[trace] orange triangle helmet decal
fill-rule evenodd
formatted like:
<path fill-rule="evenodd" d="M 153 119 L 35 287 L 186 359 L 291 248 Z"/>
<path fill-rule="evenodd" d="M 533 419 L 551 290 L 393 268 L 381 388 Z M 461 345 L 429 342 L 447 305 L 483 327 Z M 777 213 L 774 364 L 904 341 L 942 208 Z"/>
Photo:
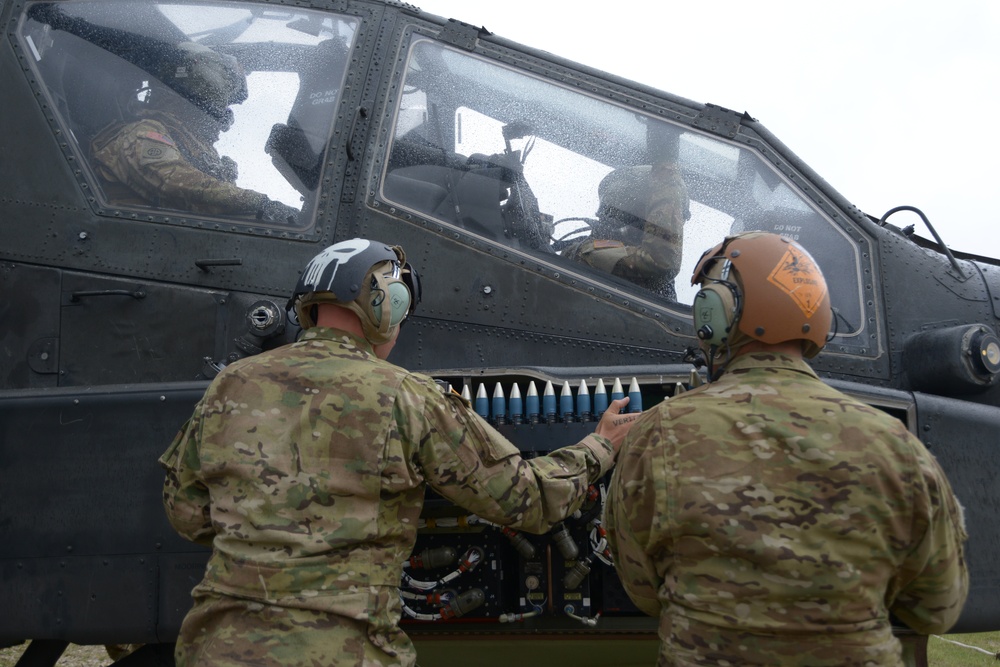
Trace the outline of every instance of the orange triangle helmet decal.
<path fill-rule="evenodd" d="M 804 313 L 806 317 L 811 317 L 815 313 L 822 303 L 827 291 L 826 284 L 812 258 L 795 246 L 790 246 L 769 276 L 768 281 L 788 294 Z"/>

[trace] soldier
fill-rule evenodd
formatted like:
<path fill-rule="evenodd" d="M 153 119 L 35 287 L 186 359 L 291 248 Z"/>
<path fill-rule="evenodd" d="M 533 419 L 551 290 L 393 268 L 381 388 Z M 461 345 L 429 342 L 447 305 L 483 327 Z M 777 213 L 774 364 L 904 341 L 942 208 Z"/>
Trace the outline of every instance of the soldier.
<path fill-rule="evenodd" d="M 563 252 L 563 256 L 586 264 L 601 271 L 624 278 L 671 300 L 677 299 L 673 283 L 680 266 L 683 247 L 683 227 L 690 214 L 690 201 L 676 161 L 662 161 L 653 164 L 622 168 L 611 172 L 601 181 L 598 190 L 600 201 L 598 221 L 588 238 L 573 244 Z"/>
<path fill-rule="evenodd" d="M 527 461 L 457 395 L 443 393 L 432 380 L 385 362 L 402 324 L 420 298 L 419 281 L 400 248 L 356 238 L 330 246 L 307 265 L 289 302 L 305 331 L 298 342 L 232 363 L 218 375 L 160 462 L 168 470 L 163 495 L 169 520 L 182 537 L 214 547 L 203 579 L 193 592 L 194 606 L 183 622 L 176 651 L 177 665 L 266 665 L 413 666 L 414 647 L 398 626 L 401 610 L 398 587 L 404 562 L 413 547 L 427 484 L 444 497 L 489 521 L 543 533 L 582 505 L 589 484 L 607 472 L 634 416 L 617 414 L 628 400 L 613 401 L 594 432 L 579 443 Z"/>
<path fill-rule="evenodd" d="M 615 564 L 628 594 L 642 612 L 659 617 L 660 665 L 873 665 L 902 666 L 901 644 L 891 631 L 890 613 L 919 633 L 944 633 L 957 621 L 968 591 L 968 575 L 963 555 L 965 532 L 962 510 L 936 460 L 899 420 L 826 386 L 805 362 L 824 347 L 832 316 L 826 283 L 815 261 L 798 244 L 773 234 L 755 232 L 727 238 L 702 256 L 691 281 L 702 286 L 693 307 L 695 329 L 707 359 L 712 382 L 672 398 L 645 412 L 625 440 L 605 506 L 606 527 Z"/>
<path fill-rule="evenodd" d="M 201 214 L 221 214 L 249 217 L 271 222 L 293 223 L 300 212 L 259 192 L 236 186 L 237 165 L 230 157 L 221 157 L 214 147 L 221 133 L 229 129 L 233 120 L 231 105 L 243 103 L 247 97 L 246 77 L 236 59 L 195 43 L 181 43 L 165 61 L 161 78 L 165 84 L 145 91 L 145 102 L 137 114 L 138 120 L 113 123 L 99 132 L 91 144 L 91 154 L 105 194 L 112 204 L 162 207 Z"/>

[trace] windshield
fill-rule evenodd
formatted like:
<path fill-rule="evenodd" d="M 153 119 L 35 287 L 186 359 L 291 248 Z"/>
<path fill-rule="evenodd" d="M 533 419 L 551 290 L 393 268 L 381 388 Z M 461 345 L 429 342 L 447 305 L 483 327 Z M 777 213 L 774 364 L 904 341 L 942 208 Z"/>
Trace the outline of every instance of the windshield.
<path fill-rule="evenodd" d="M 690 305 L 697 290 L 689 282 L 698 257 L 728 234 L 751 230 L 776 231 L 801 242 L 817 260 L 830 280 L 840 335 L 858 331 L 862 325 L 859 258 L 852 241 L 761 156 L 749 148 L 543 78 L 416 36 L 412 42 L 381 192 L 386 199 L 412 211 L 460 227 L 467 232 L 666 304 Z"/>
<path fill-rule="evenodd" d="M 109 208 L 163 212 L 162 221 L 184 216 L 228 217 L 270 227 L 301 229 L 311 224 L 322 161 L 345 74 L 348 53 L 355 34 L 357 19 L 295 8 L 276 8 L 248 3 L 157 4 L 105 1 L 34 3 L 27 6 L 20 33 L 48 95 L 88 167 L 103 204 Z"/>

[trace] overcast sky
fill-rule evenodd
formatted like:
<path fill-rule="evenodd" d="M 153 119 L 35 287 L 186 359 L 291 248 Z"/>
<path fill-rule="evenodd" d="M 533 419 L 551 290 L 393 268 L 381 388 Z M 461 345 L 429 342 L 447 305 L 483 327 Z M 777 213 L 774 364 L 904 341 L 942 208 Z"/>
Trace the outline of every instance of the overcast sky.
<path fill-rule="evenodd" d="M 901 204 L 921 208 L 949 247 L 999 258 L 1000 134 L 997 117 L 1000 106 L 1000 3 L 993 0 L 842 0 L 836 4 L 786 0 L 687 2 L 656 0 L 590 3 L 555 0 L 410 0 L 425 11 L 484 27 L 500 36 L 702 103 L 712 103 L 752 115 L 858 208 L 876 217 Z M 914 223 L 920 236 L 934 238 L 915 214 L 897 212 L 890 221 L 898 226 Z"/>

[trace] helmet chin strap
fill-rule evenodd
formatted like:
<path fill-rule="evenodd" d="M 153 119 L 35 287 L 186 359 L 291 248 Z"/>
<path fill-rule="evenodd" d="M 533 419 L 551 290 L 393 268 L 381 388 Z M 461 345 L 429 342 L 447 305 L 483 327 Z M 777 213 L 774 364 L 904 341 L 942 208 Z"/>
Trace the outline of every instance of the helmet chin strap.
<path fill-rule="evenodd" d="M 388 299 L 384 299 L 381 306 L 382 316 L 381 324 L 376 324 L 371 318 L 370 311 L 366 311 L 356 300 L 342 305 L 358 315 L 366 339 L 373 345 L 379 345 L 391 341 L 399 325 L 393 326 L 389 325 L 390 319 L 387 303 Z"/>
<path fill-rule="evenodd" d="M 725 340 L 721 346 L 713 345 L 707 350 L 699 348 L 704 358 L 707 371 L 707 380 L 712 383 L 720 378 L 738 351 L 753 339 L 738 330 L 738 320 L 733 326 L 733 330 L 731 336 Z M 725 359 L 720 363 L 716 363 L 723 348 L 725 352 Z"/>
<path fill-rule="evenodd" d="M 366 339 L 373 345 L 379 345 L 391 341 L 399 324 L 393 326 L 388 282 L 384 274 L 384 268 L 389 262 L 376 266 L 369 275 L 371 276 L 356 300 L 343 305 L 359 316 Z M 375 294 L 381 294 L 381 301 L 376 305 L 373 298 Z"/>
<path fill-rule="evenodd" d="M 715 364 L 715 359 L 718 349 L 715 345 L 709 347 L 709 351 L 702 350 L 706 364 L 706 377 L 708 382 L 713 382 L 718 379 L 722 369 L 718 369 L 718 375 Z"/>
<path fill-rule="evenodd" d="M 707 351 L 702 350 L 706 363 L 706 377 L 708 382 L 714 382 L 720 378 L 732 357 L 732 351 L 728 343 L 725 344 L 726 356 L 725 362 L 716 367 L 716 361 L 719 351 L 719 346 L 711 345 Z"/>
<path fill-rule="evenodd" d="M 313 314 L 316 306 L 324 303 L 338 306 L 350 310 L 356 314 L 361 325 L 364 336 L 373 346 L 389 342 L 393 337 L 398 326 L 379 326 L 371 318 L 370 314 L 356 301 L 345 303 L 337 300 L 333 294 L 329 292 L 309 293 L 305 299 L 299 299 L 295 305 L 295 312 L 299 321 L 299 326 L 304 330 L 317 326 Z M 382 322 L 386 323 L 390 322 L 389 308 L 384 298 L 381 308 Z"/>
<path fill-rule="evenodd" d="M 335 305 L 344 305 L 337 301 L 334 295 L 329 292 L 310 292 L 299 297 L 295 302 L 294 307 L 294 311 L 298 319 L 298 323 L 302 330 L 305 330 L 316 326 L 316 322 L 314 318 L 314 307 L 322 303 L 327 303 Z"/>

